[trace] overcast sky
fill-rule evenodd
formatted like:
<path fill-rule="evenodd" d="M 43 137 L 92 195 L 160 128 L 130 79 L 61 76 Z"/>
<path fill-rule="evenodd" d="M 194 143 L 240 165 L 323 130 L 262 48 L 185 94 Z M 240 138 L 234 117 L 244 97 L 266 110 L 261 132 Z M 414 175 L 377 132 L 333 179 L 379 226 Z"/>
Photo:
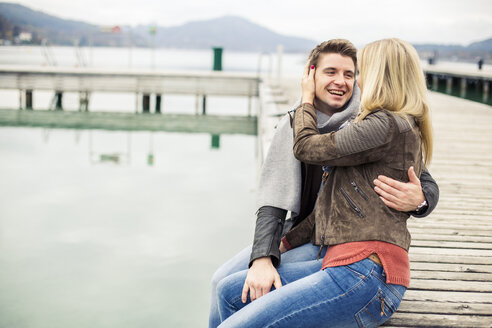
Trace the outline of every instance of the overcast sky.
<path fill-rule="evenodd" d="M 414 43 L 468 44 L 475 41 L 479 41 L 492 37 L 492 0 L 348 0 L 330 1 L 306 0 L 302 1 L 278 0 L 88 0 L 20 0 L 15 2 L 62 18 L 78 20 L 100 25 L 121 25 L 156 24 L 162 26 L 175 26 L 189 21 L 209 19 L 227 15 L 240 16 L 282 34 L 309 38 L 319 41 L 340 37 L 349 39 L 358 46 L 374 40 L 389 37 L 398 37 Z"/>

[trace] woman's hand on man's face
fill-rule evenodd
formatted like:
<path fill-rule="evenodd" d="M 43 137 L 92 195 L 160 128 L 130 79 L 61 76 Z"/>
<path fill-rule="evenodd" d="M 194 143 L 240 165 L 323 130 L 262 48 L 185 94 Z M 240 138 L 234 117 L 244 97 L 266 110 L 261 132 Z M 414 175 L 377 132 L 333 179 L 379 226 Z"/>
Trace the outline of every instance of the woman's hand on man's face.
<path fill-rule="evenodd" d="M 314 65 L 310 66 L 309 59 L 306 65 L 301 83 L 302 89 L 302 103 L 308 103 L 312 105 L 314 104 L 315 92 L 315 82 L 314 77 L 315 71 L 315 67 Z"/>

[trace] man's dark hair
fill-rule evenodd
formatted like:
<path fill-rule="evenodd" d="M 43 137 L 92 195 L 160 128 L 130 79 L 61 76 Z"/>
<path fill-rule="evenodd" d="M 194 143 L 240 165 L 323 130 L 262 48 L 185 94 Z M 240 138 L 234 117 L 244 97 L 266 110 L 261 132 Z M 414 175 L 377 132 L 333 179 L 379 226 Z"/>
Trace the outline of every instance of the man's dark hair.
<path fill-rule="evenodd" d="M 336 53 L 345 56 L 349 57 L 353 60 L 355 69 L 357 69 L 357 50 L 353 44 L 349 41 L 345 39 L 334 39 L 322 42 L 314 48 L 311 52 L 309 56 L 310 65 L 318 66 L 317 65 L 320 54 L 325 53 Z"/>

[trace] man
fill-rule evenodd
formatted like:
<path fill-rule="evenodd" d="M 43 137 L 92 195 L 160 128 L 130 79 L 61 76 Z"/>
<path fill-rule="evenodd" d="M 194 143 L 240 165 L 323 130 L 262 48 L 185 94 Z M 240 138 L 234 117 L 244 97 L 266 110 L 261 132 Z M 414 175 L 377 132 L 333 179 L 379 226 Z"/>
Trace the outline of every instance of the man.
<path fill-rule="evenodd" d="M 276 269 L 280 264 L 280 240 L 284 232 L 297 225 L 311 213 L 315 205 L 317 193 L 320 188 L 323 172 L 321 167 L 299 162 L 293 157 L 293 132 L 291 119 L 287 114 L 279 123 L 263 166 L 258 191 L 258 213 L 253 246 L 242 251 L 220 268 L 214 275 L 212 282 L 212 294 L 209 326 L 216 327 L 220 322 L 220 316 L 216 307 L 216 287 L 220 280 L 229 275 L 249 268 L 243 290 L 242 299 L 245 303 L 248 293 L 252 301 L 268 293 L 272 287 L 281 288 L 281 281 Z M 321 134 L 335 131 L 350 123 L 358 113 L 360 92 L 355 81 L 357 63 L 356 48 L 347 40 L 330 40 L 319 45 L 311 52 L 309 65 L 316 66 L 316 85 L 314 106 L 317 110 L 318 128 Z M 400 182 L 381 176 L 374 182 L 376 191 L 386 205 L 399 211 L 411 212 L 413 216 L 422 217 L 428 215 L 436 206 L 440 189 L 427 171 L 422 174 L 419 181 L 411 167 L 408 172 L 409 182 Z M 282 263 L 288 263 L 311 260 L 323 257 L 326 250 L 309 243 L 282 254 Z M 290 219 L 285 222 L 287 212 L 291 213 Z M 329 174 L 330 169 L 325 167 L 325 174 Z"/>

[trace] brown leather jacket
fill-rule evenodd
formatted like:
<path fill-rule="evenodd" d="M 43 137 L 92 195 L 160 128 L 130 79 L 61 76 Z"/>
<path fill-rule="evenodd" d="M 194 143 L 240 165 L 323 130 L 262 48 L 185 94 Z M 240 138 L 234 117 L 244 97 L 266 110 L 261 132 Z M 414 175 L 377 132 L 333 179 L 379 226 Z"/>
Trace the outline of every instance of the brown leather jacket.
<path fill-rule="evenodd" d="M 297 159 L 306 163 L 333 166 L 332 171 L 328 174 L 320 191 L 314 211 L 304 220 L 285 235 L 286 240 L 292 248 L 299 246 L 309 241 L 316 245 L 333 245 L 347 242 L 377 240 L 391 243 L 408 250 L 411 238 L 406 225 L 409 214 L 391 209 L 384 204 L 374 190 L 373 180 L 382 174 L 401 181 L 408 181 L 407 171 L 410 166 L 414 166 L 417 177 L 422 172 L 422 157 L 421 140 L 419 130 L 412 118 L 406 119 L 386 110 L 374 111 L 361 121 L 350 125 L 339 131 L 320 135 L 316 126 L 316 115 L 314 107 L 305 103 L 296 109 L 295 125 L 294 153 Z"/>

